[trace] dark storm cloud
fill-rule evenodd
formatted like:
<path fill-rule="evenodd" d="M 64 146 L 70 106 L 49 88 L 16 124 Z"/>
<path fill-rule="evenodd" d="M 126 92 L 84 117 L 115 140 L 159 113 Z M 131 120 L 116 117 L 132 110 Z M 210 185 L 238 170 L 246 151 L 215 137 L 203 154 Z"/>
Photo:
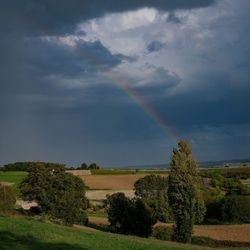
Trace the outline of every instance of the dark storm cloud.
<path fill-rule="evenodd" d="M 188 9 L 205 7 L 213 4 L 216 0 L 188 0 L 190 1 L 182 0 L 160 0 L 156 1 L 148 0 L 119 1 L 115 0 L 104 1 L 98 0 L 70 0 L 72 1 L 64 0 L 53 0 L 55 1 L 47 0 L 26 0 L 22 1 L 16 0 L 11 0 L 7 1 L 2 1 L 0 13 L 1 29 L 2 29 L 9 33 L 15 32 L 19 33 L 24 32 L 30 35 L 34 35 L 38 34 L 47 35 L 71 33 L 79 22 L 98 17 L 109 13 L 120 12 L 138 9 L 144 7 L 153 7 L 164 11 L 182 9 Z"/>
<path fill-rule="evenodd" d="M 167 22 L 172 22 L 178 24 L 182 23 L 181 19 L 176 16 L 175 13 L 171 12 L 170 12 L 167 18 Z"/>
<path fill-rule="evenodd" d="M 149 52 L 153 52 L 158 51 L 164 48 L 166 45 L 157 41 L 155 41 L 151 42 L 149 45 L 148 43 L 147 49 Z"/>
<path fill-rule="evenodd" d="M 64 39 L 66 35 L 87 36 L 86 31 L 75 31 L 76 26 L 81 22 L 113 13 L 120 13 L 145 7 L 155 7 L 161 12 L 169 11 L 166 25 L 180 27 L 183 23 L 175 13 L 179 10 L 187 10 L 211 6 L 217 1 L 213 0 L 166 0 L 152 1 L 148 0 L 122 1 L 72 0 L 36 1 L 29 0 L 19 1 L 1 1 L 0 16 L 1 48 L 0 65 L 0 113 L 1 117 L 0 132 L 0 153 L 2 162 L 20 160 L 47 160 L 77 163 L 87 160 L 100 161 L 106 164 L 120 165 L 163 162 L 168 161 L 167 151 L 171 151 L 171 145 L 166 149 L 165 143 L 169 138 L 143 109 L 119 87 L 115 79 L 106 74 L 123 63 L 128 64 L 136 62 L 137 58 L 114 52 L 97 37 L 94 41 L 76 41 L 73 47 L 59 41 L 57 35 Z M 121 79 L 126 83 L 135 83 L 135 91 L 147 100 L 166 122 L 175 128 L 180 135 L 194 141 L 192 145 L 201 159 L 226 158 L 235 150 L 235 155 L 240 157 L 249 153 L 249 144 L 250 122 L 249 113 L 250 102 L 249 71 L 250 67 L 249 52 L 249 20 L 245 20 L 235 25 L 225 18 L 211 28 L 211 33 L 218 41 L 194 43 L 189 47 L 184 35 L 182 40 L 172 45 L 177 51 L 180 49 L 187 64 L 180 66 L 200 71 L 195 63 L 198 56 L 204 69 L 187 79 L 160 66 L 156 66 L 152 74 L 148 76 L 146 71 L 141 86 L 131 75 Z M 159 41 L 152 39 L 146 40 L 145 53 L 153 57 L 164 50 L 171 50 L 171 45 L 160 41 L 161 36 L 159 31 Z M 207 47 L 206 52 L 193 50 L 193 57 L 187 62 L 186 51 L 190 51 L 197 46 Z M 204 148 L 204 152 L 217 151 L 210 156 L 200 153 L 199 148 Z M 176 88 L 184 88 L 182 92 L 171 95 L 170 92 Z M 242 140 L 233 149 L 227 146 L 238 140 Z M 194 30 L 193 36 L 203 35 L 202 30 Z M 224 26 L 231 27 L 227 31 L 220 28 Z M 137 35 L 138 30 L 132 30 L 131 34 Z M 217 52 L 223 59 L 215 56 Z M 241 154 L 241 146 L 245 148 Z M 242 133 L 235 133 L 238 129 Z M 182 46 L 187 46 L 185 51 Z M 227 67 L 227 62 L 232 63 Z"/>

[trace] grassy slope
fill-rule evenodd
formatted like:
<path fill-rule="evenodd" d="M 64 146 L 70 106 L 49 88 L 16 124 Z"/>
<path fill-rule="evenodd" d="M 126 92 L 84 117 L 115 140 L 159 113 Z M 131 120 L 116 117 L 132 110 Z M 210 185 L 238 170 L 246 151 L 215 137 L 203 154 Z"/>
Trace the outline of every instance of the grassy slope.
<path fill-rule="evenodd" d="M 19 250 L 32 249 L 37 250 L 42 249 L 51 250 L 49 249 L 74 250 L 126 250 L 124 249 L 133 250 L 167 250 L 174 249 L 172 250 L 191 249 L 210 249 L 208 248 L 198 247 L 187 245 L 185 246 L 181 244 L 166 242 L 150 239 L 145 239 L 137 237 L 120 235 L 102 232 L 90 228 L 84 227 L 80 229 L 51 224 L 41 223 L 36 221 L 23 218 L 9 217 L 0 217 L 0 243 L 1 241 L 0 249 L 7 250 Z"/>

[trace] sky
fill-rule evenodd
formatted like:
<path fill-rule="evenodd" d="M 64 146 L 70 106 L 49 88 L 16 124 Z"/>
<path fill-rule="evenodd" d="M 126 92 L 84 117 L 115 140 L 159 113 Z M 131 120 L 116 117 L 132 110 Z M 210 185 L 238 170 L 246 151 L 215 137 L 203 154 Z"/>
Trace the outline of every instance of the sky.
<path fill-rule="evenodd" d="M 198 161 L 250 158 L 250 0 L 110 0 L 106 1 L 96 0 L 22 0 L 2 0 L 0 5 L 0 164 L 18 161 L 43 161 L 62 162 L 70 166 L 78 166 L 83 162 L 89 163 L 96 162 L 102 167 L 124 167 L 122 166 L 160 164 L 169 162 L 172 150 L 181 138 L 188 140 L 193 149 L 193 154 Z"/>

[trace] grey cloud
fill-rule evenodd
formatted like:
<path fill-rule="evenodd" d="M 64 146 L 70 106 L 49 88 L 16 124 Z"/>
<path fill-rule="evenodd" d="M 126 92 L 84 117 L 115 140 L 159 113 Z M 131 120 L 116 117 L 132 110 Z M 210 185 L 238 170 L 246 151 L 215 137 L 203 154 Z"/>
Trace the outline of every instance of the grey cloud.
<path fill-rule="evenodd" d="M 151 43 L 147 45 L 147 50 L 150 52 L 155 52 L 160 50 L 166 47 L 166 46 L 165 44 L 158 41 L 155 41 L 151 42 Z"/>
<path fill-rule="evenodd" d="M 173 22 L 171 23 L 181 24 L 182 23 L 181 19 L 176 16 L 174 12 L 170 12 L 167 18 L 167 22 Z"/>
<path fill-rule="evenodd" d="M 160 0 L 156 1 L 148 0 L 143 1 L 139 0 L 120 1 L 112 0 L 108 1 L 94 0 L 74 0 L 70 1 L 64 0 L 53 0 L 55 1 L 45 0 L 41 1 L 29 0 L 20 1 L 16 0 L 8 1 L 1 1 L 1 8 L 0 12 L 1 20 L 1 29 L 10 32 L 24 32 L 31 35 L 39 34 L 41 35 L 64 34 L 73 31 L 77 23 L 93 18 L 102 16 L 102 15 L 110 13 L 127 11 L 137 9 L 144 7 L 153 7 L 158 9 L 167 11 L 169 10 L 198 8 L 205 7 L 214 4 L 215 0 L 188 0 L 190 1 L 182 0 L 168 0 L 170 1 Z"/>

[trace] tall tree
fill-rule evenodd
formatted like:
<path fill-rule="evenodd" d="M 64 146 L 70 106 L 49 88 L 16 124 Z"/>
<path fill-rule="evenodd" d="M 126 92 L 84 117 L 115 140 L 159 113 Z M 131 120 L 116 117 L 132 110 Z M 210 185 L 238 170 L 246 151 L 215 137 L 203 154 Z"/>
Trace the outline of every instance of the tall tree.
<path fill-rule="evenodd" d="M 192 151 L 187 141 L 181 140 L 178 144 L 178 149 L 174 148 L 172 157 L 171 162 L 171 169 L 169 177 L 169 186 L 168 191 L 169 203 L 172 209 L 173 214 L 175 222 L 174 235 L 175 239 L 180 242 L 190 242 L 191 238 L 193 225 L 196 221 L 198 222 L 202 221 L 205 212 L 205 208 L 200 189 L 200 178 L 198 174 L 197 164 L 196 163 L 192 156 Z"/>

